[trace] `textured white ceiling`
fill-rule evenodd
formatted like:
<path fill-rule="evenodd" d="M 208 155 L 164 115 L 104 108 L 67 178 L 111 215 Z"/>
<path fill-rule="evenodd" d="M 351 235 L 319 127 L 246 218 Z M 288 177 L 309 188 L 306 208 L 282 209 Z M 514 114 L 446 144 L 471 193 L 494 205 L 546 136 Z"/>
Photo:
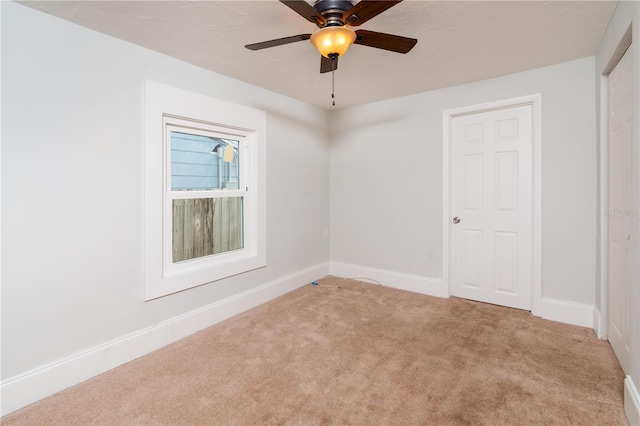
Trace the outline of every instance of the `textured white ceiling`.
<path fill-rule="evenodd" d="M 335 73 L 337 109 L 493 77 L 576 59 L 594 54 L 618 1 L 430 1 L 406 0 L 357 28 L 418 38 L 418 45 L 406 55 L 355 45 L 339 60 L 339 70 Z M 28 1 L 23 4 L 79 24 L 194 64 L 330 110 L 331 74 L 319 74 L 320 57 L 314 47 L 307 41 L 251 52 L 243 45 L 303 33 L 312 33 L 316 27 L 276 0 L 248 1 L 93 1 Z"/>

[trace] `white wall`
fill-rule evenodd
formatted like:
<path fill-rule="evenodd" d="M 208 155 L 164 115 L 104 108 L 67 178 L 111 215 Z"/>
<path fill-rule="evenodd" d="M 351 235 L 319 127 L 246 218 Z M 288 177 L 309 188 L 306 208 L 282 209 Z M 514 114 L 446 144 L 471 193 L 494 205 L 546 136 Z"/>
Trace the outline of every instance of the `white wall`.
<path fill-rule="evenodd" d="M 2 17 L 2 381 L 7 380 L 219 301 L 329 262 L 329 243 L 322 239 L 322 229 L 329 225 L 329 166 L 328 115 L 326 111 L 173 59 L 50 16 L 13 2 L 1 2 Z M 145 303 L 143 297 L 143 83 L 146 79 L 267 111 L 268 171 L 267 211 L 268 229 L 268 267 Z"/>
<path fill-rule="evenodd" d="M 606 151 L 606 138 L 606 128 L 607 108 L 605 103 L 607 86 L 606 77 L 621 55 L 620 47 L 625 47 L 629 28 L 632 43 L 629 48 L 633 58 L 633 108 L 635 112 L 632 133 L 632 204 L 636 212 L 636 220 L 632 221 L 631 258 L 636 260 L 631 262 L 631 291 L 629 295 L 630 311 L 630 369 L 628 373 L 631 380 L 625 382 L 625 409 L 632 424 L 640 424 L 640 341 L 640 262 L 640 225 L 637 214 L 640 208 L 640 65 L 640 1 L 620 1 L 597 51 L 595 67 L 597 79 L 596 84 L 598 128 L 598 153 L 601 148 Z M 606 278 L 601 279 L 599 267 L 596 294 L 596 304 L 597 312 L 603 315 L 599 319 L 600 327 L 606 330 L 607 312 L 607 295 Z M 606 253 L 602 256 L 598 256 L 598 264 L 603 261 L 606 263 L 607 238 L 598 238 L 598 254 Z M 604 223 L 604 202 L 598 210 L 598 225 Z M 599 166 L 606 167 L 606 159 L 604 155 Z M 602 276 L 606 276 L 606 269 L 602 268 Z M 635 395 L 635 401 L 631 401 L 631 395 Z M 600 195 L 607 197 L 604 190 Z"/>
<path fill-rule="evenodd" d="M 357 266 L 390 271 L 389 277 L 405 274 L 433 279 L 442 278 L 442 110 L 539 93 L 542 97 L 542 297 L 588 306 L 594 303 L 595 279 L 595 243 L 596 189 L 594 58 L 590 57 L 570 62 L 474 83 L 331 112 L 331 223 L 332 227 L 331 262 Z"/>

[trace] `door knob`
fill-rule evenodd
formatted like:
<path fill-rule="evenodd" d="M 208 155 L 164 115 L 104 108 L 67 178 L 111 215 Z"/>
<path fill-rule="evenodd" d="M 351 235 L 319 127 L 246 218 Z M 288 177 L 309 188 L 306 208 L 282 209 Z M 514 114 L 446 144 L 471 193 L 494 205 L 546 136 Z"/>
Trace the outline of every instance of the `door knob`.
<path fill-rule="evenodd" d="M 453 219 L 453 223 L 456 224 L 458 224 L 460 222 L 460 218 L 458 217 L 454 217 Z"/>

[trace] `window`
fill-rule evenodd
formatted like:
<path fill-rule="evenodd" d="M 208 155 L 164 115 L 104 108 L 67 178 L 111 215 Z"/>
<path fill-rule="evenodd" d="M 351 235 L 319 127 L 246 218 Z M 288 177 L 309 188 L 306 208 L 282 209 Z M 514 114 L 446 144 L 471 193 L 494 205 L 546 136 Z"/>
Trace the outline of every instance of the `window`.
<path fill-rule="evenodd" d="M 149 82 L 145 86 L 145 298 L 149 300 L 250 270 L 266 265 L 265 198 L 265 182 L 264 157 L 266 117 L 264 112 Z"/>
<path fill-rule="evenodd" d="M 240 170 L 240 159 L 248 155 L 244 134 L 238 131 L 235 135 L 222 132 L 227 129 L 220 129 L 213 126 L 170 117 L 164 118 L 167 171 L 165 204 L 167 223 L 171 225 L 171 230 L 165 234 L 172 240 L 167 242 L 167 247 L 171 246 L 171 250 L 166 253 L 169 265 L 194 259 L 244 248 L 244 226 L 243 207 L 248 188 L 244 184 L 245 176 L 249 171 Z"/>

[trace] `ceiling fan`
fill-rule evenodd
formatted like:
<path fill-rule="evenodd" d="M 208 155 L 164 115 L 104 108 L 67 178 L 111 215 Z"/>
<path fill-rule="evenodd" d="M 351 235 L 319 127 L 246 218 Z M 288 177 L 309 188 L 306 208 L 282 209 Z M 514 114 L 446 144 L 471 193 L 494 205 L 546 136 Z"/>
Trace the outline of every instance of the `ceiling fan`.
<path fill-rule="evenodd" d="M 313 6 L 303 0 L 279 0 L 284 4 L 303 17 L 321 29 L 312 34 L 302 34 L 246 45 L 247 50 L 259 50 L 309 39 L 322 55 L 320 72 L 324 73 L 337 70 L 338 57 L 343 55 L 352 43 L 400 53 L 408 53 L 417 43 L 416 39 L 366 30 L 353 31 L 350 27 L 362 24 L 402 1 L 362 0 L 355 4 L 350 0 L 316 0 Z"/>

